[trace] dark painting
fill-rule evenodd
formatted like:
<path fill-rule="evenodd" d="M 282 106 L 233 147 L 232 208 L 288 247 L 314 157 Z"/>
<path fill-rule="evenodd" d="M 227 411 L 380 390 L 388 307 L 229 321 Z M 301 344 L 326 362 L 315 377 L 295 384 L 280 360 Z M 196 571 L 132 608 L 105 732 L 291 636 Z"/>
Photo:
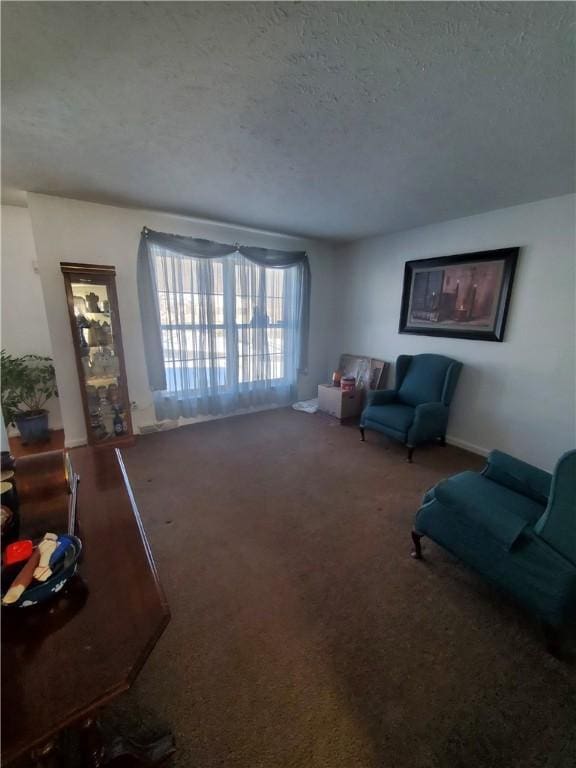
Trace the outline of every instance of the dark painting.
<path fill-rule="evenodd" d="M 500 249 L 500 250 L 406 262 L 400 332 L 498 341 L 502 341 L 515 267 L 519 248 Z"/>

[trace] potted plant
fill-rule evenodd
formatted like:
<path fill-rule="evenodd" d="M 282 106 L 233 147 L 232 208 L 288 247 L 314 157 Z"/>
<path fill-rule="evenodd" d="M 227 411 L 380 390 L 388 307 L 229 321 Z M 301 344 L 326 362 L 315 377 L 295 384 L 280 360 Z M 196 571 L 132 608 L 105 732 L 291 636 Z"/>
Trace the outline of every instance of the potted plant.
<path fill-rule="evenodd" d="M 0 356 L 1 405 L 5 424 L 15 424 L 19 430 L 23 444 L 45 441 L 49 439 L 48 414 L 44 407 L 47 401 L 54 396 L 58 396 L 54 367 L 51 358 L 32 354 L 15 357 L 2 350 Z"/>

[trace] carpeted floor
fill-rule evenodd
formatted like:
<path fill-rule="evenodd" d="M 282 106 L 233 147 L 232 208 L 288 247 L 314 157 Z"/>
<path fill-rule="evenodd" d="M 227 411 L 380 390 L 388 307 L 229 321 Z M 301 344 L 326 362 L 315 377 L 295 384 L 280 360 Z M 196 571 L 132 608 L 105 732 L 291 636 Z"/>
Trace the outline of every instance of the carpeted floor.
<path fill-rule="evenodd" d="M 573 768 L 576 763 L 576 694 L 574 665 L 560 663 L 545 653 L 537 627 L 522 613 L 431 542 L 425 542 L 426 562 L 410 559 L 410 527 L 422 493 L 443 476 L 483 465 L 480 458 L 452 447 L 417 450 L 413 466 L 404 462 L 404 448 L 370 432 L 362 445 L 356 431 L 320 414 L 311 416 L 285 409 L 209 422 L 141 438 L 123 454 L 172 612 L 172 620 L 132 690 L 118 701 L 111 713 L 133 728 L 150 732 L 170 725 L 178 743 L 177 768 Z"/>

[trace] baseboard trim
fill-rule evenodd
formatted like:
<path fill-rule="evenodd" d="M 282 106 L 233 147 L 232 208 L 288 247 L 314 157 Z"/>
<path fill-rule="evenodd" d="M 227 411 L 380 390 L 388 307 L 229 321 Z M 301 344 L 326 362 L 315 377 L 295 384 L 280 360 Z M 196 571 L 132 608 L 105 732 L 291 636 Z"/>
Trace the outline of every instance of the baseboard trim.
<path fill-rule="evenodd" d="M 283 407 L 274 404 L 263 406 L 257 408 L 240 410 L 232 414 L 212 416 L 204 416 L 188 419 L 181 419 L 179 423 L 171 423 L 170 428 L 189 425 L 197 423 L 225 418 L 234 415 L 243 415 Z M 490 450 L 485 448 L 461 439 L 447 435 L 445 440 L 449 444 L 485 457 L 489 454 Z M 140 434 L 144 434 L 152 432 L 163 431 L 168 428 L 160 423 L 151 423 L 153 424 L 140 425 L 139 430 Z M 86 445 L 87 443 L 86 438 L 73 438 L 71 439 L 65 439 L 65 448 L 69 449 Z"/>
<path fill-rule="evenodd" d="M 482 456 L 485 457 L 490 453 L 490 449 L 487 449 L 464 440 L 446 435 L 446 442 L 449 444 L 463 449 Z"/>
<path fill-rule="evenodd" d="M 241 409 L 225 414 L 210 414 L 187 418 L 183 417 L 173 420 L 168 419 L 163 421 L 139 424 L 137 434 L 143 435 L 156 433 L 193 425 L 210 421 L 225 419 L 230 417 L 248 415 L 255 413 L 287 407 L 279 404 L 270 404 L 245 409 Z"/>

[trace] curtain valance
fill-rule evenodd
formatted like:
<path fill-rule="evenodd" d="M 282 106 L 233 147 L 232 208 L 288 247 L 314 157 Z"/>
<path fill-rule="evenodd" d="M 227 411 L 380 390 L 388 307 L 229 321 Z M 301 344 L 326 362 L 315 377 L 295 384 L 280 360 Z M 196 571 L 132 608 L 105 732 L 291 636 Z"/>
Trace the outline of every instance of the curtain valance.
<path fill-rule="evenodd" d="M 180 254 L 196 258 L 220 258 L 238 252 L 251 261 L 261 266 L 273 268 L 285 268 L 308 262 L 306 251 L 288 251 L 246 246 L 238 243 L 230 244 L 224 244 L 213 241 L 155 231 L 144 227 L 142 231 L 142 238 L 148 243 L 157 245 Z"/>
<path fill-rule="evenodd" d="M 287 251 L 247 246 L 238 243 L 224 244 L 209 240 L 155 231 L 144 227 L 141 233 L 138 255 L 137 276 L 146 361 L 151 391 L 166 390 L 166 375 L 162 342 L 159 302 L 154 265 L 152 258 L 152 248 L 156 247 L 184 256 L 199 259 L 219 259 L 240 254 L 249 261 L 261 267 L 277 269 L 297 268 L 298 276 L 298 294 L 296 298 L 299 334 L 298 372 L 305 372 L 307 368 L 310 307 L 311 277 L 308 257 L 305 251 Z"/>

